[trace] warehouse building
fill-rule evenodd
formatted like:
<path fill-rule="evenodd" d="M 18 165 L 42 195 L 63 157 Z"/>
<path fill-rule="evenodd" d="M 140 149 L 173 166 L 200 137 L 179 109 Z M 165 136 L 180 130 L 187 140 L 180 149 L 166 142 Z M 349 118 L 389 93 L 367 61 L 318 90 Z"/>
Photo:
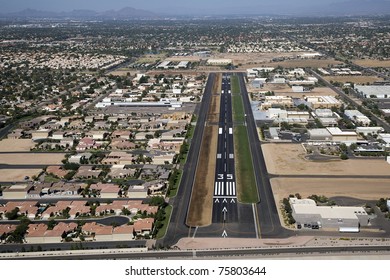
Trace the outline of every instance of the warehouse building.
<path fill-rule="evenodd" d="M 344 112 L 345 116 L 355 123 L 358 124 L 360 124 L 364 126 L 369 126 L 371 122 L 371 120 L 366 116 L 359 111 L 357 110 L 345 110 Z"/>
<path fill-rule="evenodd" d="M 355 85 L 355 90 L 365 98 L 374 98 L 383 99 L 390 98 L 390 86 L 372 86 L 374 85 L 369 86 Z"/>
<path fill-rule="evenodd" d="M 292 215 L 296 222 L 298 229 L 305 228 L 311 229 L 322 228 L 336 229 L 342 232 L 359 232 L 361 226 L 367 226 L 369 223 L 369 217 L 363 207 L 351 207 L 329 206 L 318 206 L 314 200 L 308 199 L 298 199 L 294 197 L 289 200 L 292 210 Z"/>

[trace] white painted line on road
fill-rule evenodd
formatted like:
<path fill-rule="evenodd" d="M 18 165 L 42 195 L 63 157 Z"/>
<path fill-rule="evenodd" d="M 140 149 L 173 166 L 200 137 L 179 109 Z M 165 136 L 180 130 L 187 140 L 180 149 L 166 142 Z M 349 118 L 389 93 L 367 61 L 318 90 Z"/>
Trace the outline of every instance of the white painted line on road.
<path fill-rule="evenodd" d="M 225 183 L 221 182 L 221 189 L 220 187 L 221 190 L 220 195 L 224 195 L 224 184 Z"/>
<path fill-rule="evenodd" d="M 225 162 L 224 168 L 224 172 L 226 172 L 227 168 L 227 164 Z"/>
<path fill-rule="evenodd" d="M 216 181 L 215 184 L 214 195 L 217 195 L 218 188 L 218 184 Z"/>
<path fill-rule="evenodd" d="M 229 128 L 229 134 L 232 135 L 233 133 L 233 129 L 231 128 Z"/>
<path fill-rule="evenodd" d="M 220 136 L 223 132 L 223 128 L 219 128 L 219 134 Z"/>
<path fill-rule="evenodd" d="M 232 195 L 235 196 L 236 196 L 236 191 L 235 184 L 233 181 L 232 185 L 233 183 L 233 191 Z"/>
<path fill-rule="evenodd" d="M 234 159 L 234 154 L 229 154 L 229 159 Z"/>
<path fill-rule="evenodd" d="M 217 159 L 221 159 L 222 158 L 222 154 L 217 154 Z"/>
<path fill-rule="evenodd" d="M 198 229 L 198 227 L 196 227 L 192 238 L 195 238 L 196 233 Z"/>
<path fill-rule="evenodd" d="M 233 183 L 230 183 L 230 195 L 233 195 Z"/>

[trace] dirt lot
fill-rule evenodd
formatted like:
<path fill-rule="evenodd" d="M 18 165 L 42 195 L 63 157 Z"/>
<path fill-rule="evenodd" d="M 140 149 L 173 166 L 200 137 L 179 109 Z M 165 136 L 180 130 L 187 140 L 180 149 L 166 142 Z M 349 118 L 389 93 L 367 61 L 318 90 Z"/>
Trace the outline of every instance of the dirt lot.
<path fill-rule="evenodd" d="M 351 82 L 357 84 L 362 84 L 371 83 L 379 81 L 383 81 L 383 79 L 375 76 L 324 76 L 324 77 L 327 81 L 331 81 L 344 83 Z"/>
<path fill-rule="evenodd" d="M 293 60 L 289 60 L 278 62 L 273 62 L 264 64 L 267 66 L 274 67 L 280 66 L 286 68 L 306 67 L 317 68 L 322 68 L 327 67 L 330 65 L 336 65 L 341 63 L 342 62 L 336 60 L 330 59 L 291 59 Z"/>
<path fill-rule="evenodd" d="M 17 153 L 13 154 L 0 154 L 0 164 L 17 165 L 44 165 L 57 164 L 61 164 L 61 161 L 65 158 L 65 154 L 61 153 L 25 153 Z"/>
<path fill-rule="evenodd" d="M 313 162 L 305 159 L 306 154 L 303 148 L 300 144 L 263 144 L 262 148 L 266 162 L 268 172 L 272 174 L 287 175 L 347 175 L 351 176 L 358 175 L 365 176 L 363 175 L 371 176 L 390 175 L 390 165 L 383 160 L 373 160 L 353 159 L 328 162 Z"/>
<path fill-rule="evenodd" d="M 214 185 L 216 161 L 217 144 L 218 134 L 218 126 L 207 125 L 205 128 L 195 177 L 187 220 L 187 225 L 195 227 L 198 226 L 206 226 L 211 224 L 212 220 L 212 214 Z M 210 122 L 218 121 L 219 119 L 220 103 L 221 81 L 222 77 L 219 73 L 215 80 L 212 90 L 213 95 L 208 114 L 207 119 Z"/>
<path fill-rule="evenodd" d="M 0 169 L 0 181 L 5 182 L 19 182 L 24 181 L 25 176 L 29 176 L 30 178 L 35 175 L 36 176 L 43 170 L 39 169 Z"/>
<path fill-rule="evenodd" d="M 355 60 L 352 62 L 363 67 L 383 67 L 385 68 L 390 67 L 390 60 L 383 61 L 371 59 L 365 59 L 361 60 Z"/>
<path fill-rule="evenodd" d="M 213 87 L 212 92 L 211 102 L 207 118 L 208 123 L 209 122 L 218 122 L 219 120 L 220 106 L 221 94 L 220 96 L 221 90 L 221 74 L 217 74 L 217 76 L 215 80 L 215 83 Z"/>
<path fill-rule="evenodd" d="M 334 179 L 330 178 L 325 180 L 322 178 L 309 179 L 301 178 L 271 178 L 271 183 L 276 203 L 287 197 L 291 194 L 299 193 L 304 198 L 305 198 L 313 194 L 324 195 L 329 198 L 337 196 L 352 197 L 364 200 L 376 200 L 382 197 L 389 197 L 389 191 L 390 179 L 349 179 L 345 178 L 341 179 Z"/>
<path fill-rule="evenodd" d="M 1 141 L 0 142 L 0 152 L 15 152 L 30 151 L 30 148 L 35 146 L 34 142 L 30 139 L 5 139 Z M 1 158 L 1 154 L 0 156 Z"/>
<path fill-rule="evenodd" d="M 205 128 L 197 169 L 196 176 L 193 188 L 187 221 L 187 225 L 195 227 L 196 226 L 206 226 L 211 224 L 212 220 L 212 214 L 214 183 L 215 176 L 216 156 L 217 147 L 218 127 L 216 126 L 207 126 Z"/>

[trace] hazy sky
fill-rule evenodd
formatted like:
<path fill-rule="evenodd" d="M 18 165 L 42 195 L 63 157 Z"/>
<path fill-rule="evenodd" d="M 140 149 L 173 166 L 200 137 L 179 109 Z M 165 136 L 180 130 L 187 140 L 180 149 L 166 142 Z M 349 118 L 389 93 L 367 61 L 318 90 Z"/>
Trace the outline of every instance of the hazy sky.
<path fill-rule="evenodd" d="M 22 10 L 28 8 L 51 11 L 69 11 L 75 9 L 87 9 L 99 11 L 114 9 L 119 9 L 125 7 L 132 7 L 142 9 L 146 9 L 151 11 L 169 13 L 169 11 L 175 12 L 206 11 L 209 9 L 213 11 L 224 10 L 245 10 L 254 8 L 259 9 L 271 6 L 282 10 L 288 10 L 295 6 L 314 6 L 320 3 L 344 2 L 347 0 L 323 0 L 319 1 L 309 0 L 242 0 L 180 0 L 112 0 L 108 1 L 104 0 L 0 0 L 0 7 L 1 12 L 13 12 Z"/>
<path fill-rule="evenodd" d="M 315 0 L 223 0 L 108 0 L 13 0 L 0 0 L 0 13 L 17 12 L 29 8 L 47 11 L 70 11 L 76 9 L 87 9 L 97 11 L 118 10 L 124 7 L 131 7 L 139 9 L 143 9 L 158 13 L 173 14 L 216 14 L 231 13 L 264 14 L 268 13 L 287 14 L 289 13 L 311 11 L 315 10 L 320 12 L 322 9 L 337 3 L 350 2 L 346 7 L 354 6 L 355 2 L 365 2 L 364 8 L 369 7 L 371 3 L 385 0 L 323 0 L 319 1 Z"/>

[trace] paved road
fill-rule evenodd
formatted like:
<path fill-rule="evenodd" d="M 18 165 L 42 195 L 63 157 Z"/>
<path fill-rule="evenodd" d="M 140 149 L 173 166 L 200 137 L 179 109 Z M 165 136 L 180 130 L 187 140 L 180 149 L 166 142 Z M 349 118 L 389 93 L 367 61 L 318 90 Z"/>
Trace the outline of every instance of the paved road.
<path fill-rule="evenodd" d="M 183 169 L 183 173 L 179 189 L 176 197 L 170 201 L 173 206 L 170 223 L 165 239 L 157 241 L 159 245 L 170 246 L 176 243 L 181 238 L 189 236 L 191 229 L 186 225 L 187 213 L 190 202 L 191 194 L 195 176 L 196 169 L 206 120 L 206 115 L 210 106 L 212 89 L 216 76 L 213 72 L 209 76 L 205 89 L 201 105 L 199 111 L 198 118 L 186 163 Z"/>
<path fill-rule="evenodd" d="M 229 257 L 238 258 L 238 256 L 242 257 L 259 258 L 272 258 L 280 255 L 295 257 L 302 257 L 308 254 L 313 255 L 313 253 L 328 257 L 334 256 L 342 258 L 347 254 L 351 254 L 351 256 L 361 256 L 362 254 L 367 255 L 370 253 L 379 253 L 390 254 L 390 248 L 385 246 L 349 246 L 347 247 L 325 247 L 285 248 L 267 248 L 245 249 L 221 250 L 212 250 L 182 251 L 178 250 L 162 251 L 152 251 L 140 253 L 128 253 L 118 254 L 114 253 L 110 254 L 92 255 L 91 256 L 85 255 L 79 256 L 71 255 L 58 257 L 48 256 L 43 256 L 38 259 L 85 259 L 162 259 L 200 259 L 205 258 L 205 259 Z M 31 259 L 37 259 L 36 256 Z M 19 258 L 22 259 L 30 259 L 28 258 Z"/>
<path fill-rule="evenodd" d="M 62 250 L 71 250 L 76 248 L 89 249 L 93 249 L 112 248 L 114 249 L 119 247 L 128 248 L 135 248 L 146 247 L 146 240 L 134 240 L 130 241 L 123 241 L 101 242 L 86 242 L 82 243 L 76 242 L 63 243 L 33 244 L 0 244 L 0 253 L 13 252 L 22 252 L 24 247 L 24 251 L 30 251 L 32 247 L 34 251 L 38 250 L 38 245 L 43 251 Z M 55 259 L 50 257 L 47 259 Z M 62 257 L 58 259 L 66 259 Z"/>
<path fill-rule="evenodd" d="M 269 179 L 263 154 L 261 148 L 261 144 L 259 140 L 255 121 L 254 120 L 253 114 L 250 102 L 245 83 L 245 78 L 243 73 L 239 73 L 240 86 L 243 99 L 247 127 L 250 146 L 251 148 L 253 163 L 258 190 L 260 198 L 260 202 L 256 204 L 258 219 L 260 236 L 263 238 L 284 237 L 292 236 L 292 233 L 281 226 L 274 198 Z"/>

